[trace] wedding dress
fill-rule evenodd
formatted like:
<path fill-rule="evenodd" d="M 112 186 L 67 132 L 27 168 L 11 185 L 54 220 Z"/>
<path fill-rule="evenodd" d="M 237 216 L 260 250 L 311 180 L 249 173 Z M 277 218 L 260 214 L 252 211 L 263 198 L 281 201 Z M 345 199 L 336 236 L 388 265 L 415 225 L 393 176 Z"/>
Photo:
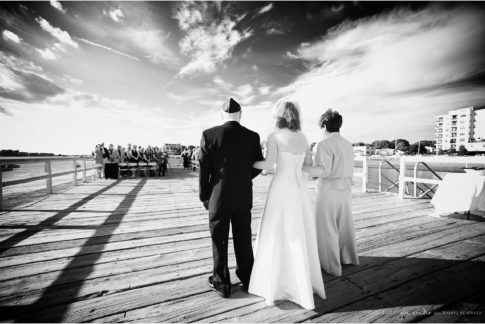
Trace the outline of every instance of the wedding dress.
<path fill-rule="evenodd" d="M 295 142 L 288 144 L 291 140 L 291 136 L 299 136 L 307 143 L 302 132 L 278 131 L 269 136 L 268 143 L 268 155 L 266 160 L 269 165 L 275 160 L 277 168 L 270 185 L 255 245 L 255 260 L 252 271 L 249 287 L 249 293 L 264 297 L 267 305 L 274 305 L 274 300 L 289 300 L 308 309 L 314 309 L 313 292 L 317 293 L 320 297 L 325 298 L 324 285 L 320 267 L 317 244 L 315 219 L 302 174 L 302 168 L 305 158 L 305 152 L 295 153 L 303 147 L 295 147 Z M 276 157 L 271 157 L 270 144 L 273 148 L 273 153 Z"/>

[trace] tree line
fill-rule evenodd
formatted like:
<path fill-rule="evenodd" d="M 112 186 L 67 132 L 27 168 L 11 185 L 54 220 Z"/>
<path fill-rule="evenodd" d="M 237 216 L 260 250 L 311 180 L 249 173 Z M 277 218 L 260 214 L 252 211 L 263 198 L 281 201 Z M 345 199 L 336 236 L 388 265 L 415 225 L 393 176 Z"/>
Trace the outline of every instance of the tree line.
<path fill-rule="evenodd" d="M 407 154 L 426 154 L 430 153 L 425 147 L 436 147 L 436 141 L 432 140 L 423 140 L 410 144 L 409 140 L 403 139 L 396 139 L 394 140 L 374 140 L 371 144 L 367 144 L 363 142 L 359 142 L 352 144 L 355 146 L 360 146 L 371 145 L 375 149 L 395 149 L 399 151 L 405 152 Z M 438 155 L 449 154 L 453 154 L 464 155 L 469 154 L 465 146 L 461 145 L 458 150 L 454 149 L 450 149 L 445 151 L 441 150 L 442 149 L 438 150 Z"/>

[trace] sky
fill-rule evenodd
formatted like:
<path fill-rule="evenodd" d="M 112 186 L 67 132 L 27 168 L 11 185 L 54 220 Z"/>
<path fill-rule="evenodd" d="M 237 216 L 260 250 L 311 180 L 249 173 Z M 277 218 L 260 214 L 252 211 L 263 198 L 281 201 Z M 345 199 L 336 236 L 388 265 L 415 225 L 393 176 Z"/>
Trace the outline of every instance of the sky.
<path fill-rule="evenodd" d="M 485 3 L 395 2 L 130 2 L 38 1 L 32 2 L 0 2 L 0 149 L 17 149 L 30 152 L 51 152 L 57 154 L 89 154 L 97 143 L 152 145 L 160 146 L 164 143 L 198 144 L 202 130 L 222 123 L 219 108 L 231 96 L 242 105 L 242 125 L 258 132 L 263 141 L 274 128 L 273 106 L 283 98 L 296 101 L 301 105 L 302 127 L 310 142 L 319 141 L 322 135 L 317 123 L 319 116 L 331 107 L 343 115 L 342 135 L 352 142 L 405 138 L 411 142 L 434 138 L 434 116 L 454 109 L 485 104 Z"/>

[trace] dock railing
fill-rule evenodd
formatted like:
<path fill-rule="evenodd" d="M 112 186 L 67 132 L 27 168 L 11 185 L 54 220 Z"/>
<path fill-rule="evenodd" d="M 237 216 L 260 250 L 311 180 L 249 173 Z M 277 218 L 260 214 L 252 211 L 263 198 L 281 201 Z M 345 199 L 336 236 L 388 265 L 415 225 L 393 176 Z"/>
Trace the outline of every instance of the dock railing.
<path fill-rule="evenodd" d="M 53 193 L 52 178 L 66 175 L 73 174 L 73 184 L 77 186 L 78 180 L 77 178 L 78 174 L 78 170 L 77 163 L 82 161 L 82 181 L 87 182 L 87 171 L 95 169 L 95 167 L 86 167 L 86 161 L 93 161 L 93 158 L 82 157 L 78 156 L 71 156 L 67 157 L 0 157 L 0 166 L 4 165 L 15 164 L 44 163 L 46 175 L 37 176 L 21 179 L 2 182 L 2 171 L 0 171 L 0 211 L 3 211 L 3 187 L 11 186 L 46 179 L 46 193 L 49 194 Z M 55 161 L 73 161 L 73 170 L 55 173 L 52 173 L 52 167 L 51 163 Z"/>
<path fill-rule="evenodd" d="M 462 164 L 466 167 L 470 164 L 477 164 L 485 167 L 485 157 L 481 156 L 402 156 L 400 159 L 399 182 L 399 190 L 398 194 L 400 199 L 405 198 L 405 188 L 407 182 L 412 182 L 414 187 L 413 198 L 422 198 L 435 188 L 441 183 L 442 179 L 437 172 L 435 172 L 429 164 L 433 163 L 448 164 Z M 435 179 L 418 178 L 417 174 L 419 165 L 422 165 L 436 177 Z M 411 177 L 406 176 L 407 165 L 412 163 L 414 163 L 413 176 Z M 427 189 L 418 196 L 417 193 L 417 183 L 423 184 Z"/>

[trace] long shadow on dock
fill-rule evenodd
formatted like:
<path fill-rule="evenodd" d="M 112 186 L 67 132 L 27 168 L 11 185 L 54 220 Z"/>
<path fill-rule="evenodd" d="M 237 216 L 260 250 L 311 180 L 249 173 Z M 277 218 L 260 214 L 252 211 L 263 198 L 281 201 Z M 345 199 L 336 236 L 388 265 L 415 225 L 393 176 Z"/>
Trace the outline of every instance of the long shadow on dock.
<path fill-rule="evenodd" d="M 97 260 L 101 257 L 104 246 L 108 243 L 113 233 L 121 223 L 124 217 L 147 181 L 147 179 L 142 179 L 126 196 L 120 203 L 116 209 L 112 211 L 102 224 L 97 228 L 95 233 L 87 240 L 81 249 L 72 259 L 69 263 L 62 271 L 57 279 L 45 290 L 40 298 L 34 303 L 30 305 L 17 307 L 0 307 L 2 313 L 2 318 L 14 319 L 17 322 L 39 322 L 43 320 L 36 317 L 35 311 L 54 306 L 52 300 L 59 300 L 59 286 L 67 283 L 74 282 L 67 290 L 63 290 L 62 299 L 62 304 L 56 307 L 46 322 L 61 322 L 65 313 L 68 309 L 71 302 L 76 299 L 83 285 L 84 281 L 91 273 Z M 82 271 L 76 271 L 74 277 L 70 270 L 79 266 L 78 264 L 81 257 L 84 264 L 89 264 L 79 269 Z M 92 251 L 92 246 L 95 242 L 97 247 L 97 251 Z M 116 182 L 108 187 L 112 187 L 120 182 Z M 104 226 L 109 224 L 108 231 Z M 99 237 L 99 232 L 102 232 L 103 236 Z"/>
<path fill-rule="evenodd" d="M 59 211 L 52 216 L 44 220 L 38 224 L 31 227 L 21 232 L 16 234 L 5 240 L 0 243 L 0 254 L 4 252 L 17 244 L 22 241 L 38 233 L 44 229 L 48 228 L 52 226 L 57 222 L 63 218 L 67 216 L 88 202 L 107 191 L 115 186 L 120 183 L 120 181 L 116 181 L 111 184 L 91 194 L 80 200 L 68 207 L 63 210 Z"/>

